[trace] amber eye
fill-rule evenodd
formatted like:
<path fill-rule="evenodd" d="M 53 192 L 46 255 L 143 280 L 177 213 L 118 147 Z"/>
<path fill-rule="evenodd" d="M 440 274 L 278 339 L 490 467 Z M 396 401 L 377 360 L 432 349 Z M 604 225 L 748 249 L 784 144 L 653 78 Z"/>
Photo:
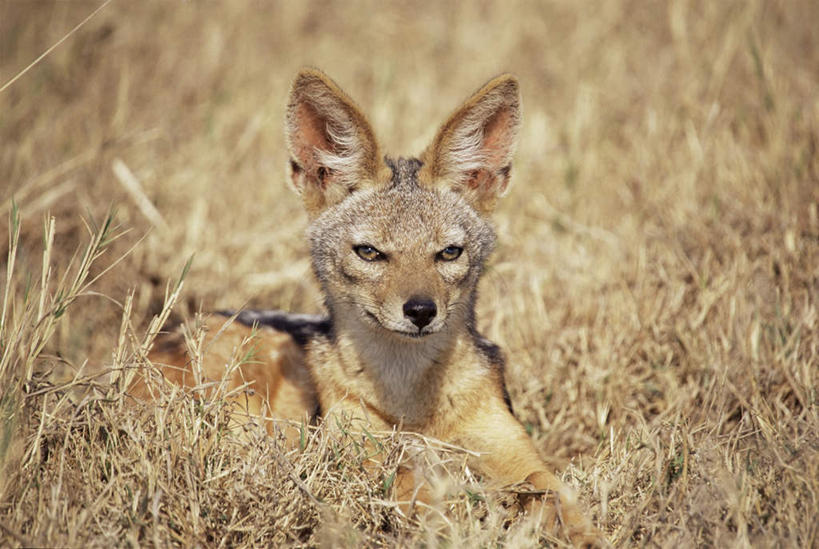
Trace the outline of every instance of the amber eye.
<path fill-rule="evenodd" d="M 456 246 L 449 246 L 437 253 L 436 258 L 443 261 L 453 261 L 459 257 L 463 253 L 463 248 Z"/>
<path fill-rule="evenodd" d="M 385 255 L 374 247 L 367 245 L 358 245 L 353 247 L 353 249 L 360 258 L 366 261 L 372 262 L 386 259 Z"/>

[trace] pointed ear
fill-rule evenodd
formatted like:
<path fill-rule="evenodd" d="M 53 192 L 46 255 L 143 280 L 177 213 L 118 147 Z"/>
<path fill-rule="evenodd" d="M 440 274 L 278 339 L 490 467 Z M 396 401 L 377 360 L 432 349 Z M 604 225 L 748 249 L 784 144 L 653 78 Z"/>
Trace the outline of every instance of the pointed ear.
<path fill-rule="evenodd" d="M 326 208 L 338 203 L 355 190 L 374 185 L 379 178 L 380 170 L 385 169 L 371 126 L 355 104 L 331 79 L 316 69 L 303 69 L 297 76 L 291 88 L 286 117 L 286 137 L 291 156 L 290 167 L 290 179 L 296 189 L 302 197 L 309 216 L 314 217 Z"/>
<path fill-rule="evenodd" d="M 490 214 L 494 209 L 497 199 L 505 193 L 510 179 L 511 162 L 515 149 L 520 122 L 520 96 L 518 82 L 513 76 L 506 74 L 492 79 L 460 107 L 441 128 L 430 146 L 423 154 L 424 167 L 420 175 L 421 182 L 431 186 L 445 185 L 462 194 L 482 214 Z"/>

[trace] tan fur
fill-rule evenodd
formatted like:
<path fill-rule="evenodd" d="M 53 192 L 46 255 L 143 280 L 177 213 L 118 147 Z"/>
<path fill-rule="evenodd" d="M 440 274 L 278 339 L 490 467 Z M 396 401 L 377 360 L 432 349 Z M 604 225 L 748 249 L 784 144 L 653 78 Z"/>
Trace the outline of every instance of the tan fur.
<path fill-rule="evenodd" d="M 382 161 L 371 127 L 351 99 L 321 72 L 309 68 L 297 76 L 288 105 L 287 134 L 294 167 L 291 175 L 312 220 L 309 231 L 314 270 L 325 294 L 332 331 L 312 333 L 302 348 L 285 332 L 233 324 L 220 331 L 219 319 L 212 320 L 202 375 L 209 380 L 220 380 L 226 365 L 251 334 L 257 362 L 242 364 L 230 376 L 231 388 L 250 380 L 255 393 L 233 397 L 251 415 L 301 420 L 313 413 L 316 397 L 324 415 L 346 415 L 357 425 L 372 430 L 389 430 L 397 426 L 480 452 L 473 465 L 498 486 L 526 481 L 549 494 L 531 501 L 529 509 L 543 514 L 547 529 L 565 534 L 576 543 L 605 543 L 579 510 L 572 492 L 548 470 L 521 424 L 515 419 L 504 399 L 503 360 L 496 348 L 477 333 L 474 324 L 475 291 L 484 263 L 493 246 L 494 234 L 487 218 L 506 189 L 520 121 L 520 101 L 517 80 L 506 74 L 488 82 L 448 119 L 420 160 Z M 172 353 L 157 348 L 150 357 L 172 381 L 190 387 L 196 379 L 184 353 L 171 344 Z M 410 472 L 404 470 L 396 481 L 395 497 L 408 497 L 416 488 Z"/>

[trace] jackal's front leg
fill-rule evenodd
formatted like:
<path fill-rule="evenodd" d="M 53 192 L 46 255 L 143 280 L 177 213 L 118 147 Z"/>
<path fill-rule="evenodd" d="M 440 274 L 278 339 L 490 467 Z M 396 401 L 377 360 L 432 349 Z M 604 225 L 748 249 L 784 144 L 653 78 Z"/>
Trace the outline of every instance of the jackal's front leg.
<path fill-rule="evenodd" d="M 369 457 L 362 462 L 362 465 L 370 474 L 380 470 L 382 461 L 386 456 L 381 450 L 376 441 L 369 433 L 386 432 L 393 430 L 394 426 L 383 419 L 375 409 L 362 401 L 351 398 L 345 398 L 333 404 L 324 418 L 331 432 L 352 434 L 358 437 L 365 453 Z M 398 465 L 391 483 L 391 497 L 407 517 L 417 510 L 417 503 L 426 504 L 430 502 L 429 490 L 423 479 L 416 478 L 415 469 L 411 464 L 403 463 Z"/>
<path fill-rule="evenodd" d="M 546 491 L 544 495 L 527 499 L 524 503 L 530 512 L 540 513 L 546 527 L 552 534 L 562 534 L 569 538 L 574 545 L 585 547 L 603 547 L 607 545 L 601 533 L 594 527 L 578 505 L 576 496 L 572 490 L 549 471 L 523 427 L 511 413 L 502 399 L 490 399 L 477 409 L 469 420 L 463 424 L 460 430 L 461 443 L 466 447 L 483 453 L 475 465 L 493 481 L 507 485 L 522 482 L 529 482 L 538 490 Z"/>

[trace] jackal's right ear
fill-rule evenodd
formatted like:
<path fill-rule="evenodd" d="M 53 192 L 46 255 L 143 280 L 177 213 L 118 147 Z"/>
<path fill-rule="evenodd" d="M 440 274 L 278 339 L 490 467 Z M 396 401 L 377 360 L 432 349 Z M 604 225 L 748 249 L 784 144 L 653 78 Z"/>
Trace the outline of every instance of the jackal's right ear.
<path fill-rule="evenodd" d="M 290 175 L 292 183 L 302 197 L 309 216 L 314 217 L 327 207 L 338 203 L 355 190 L 374 185 L 379 178 L 379 171 L 384 167 L 371 126 L 355 104 L 331 79 L 316 69 L 303 69 L 296 78 L 291 88 L 286 118 L 286 136 L 291 156 Z"/>
<path fill-rule="evenodd" d="M 494 209 L 497 199 L 504 194 L 508 186 L 512 159 L 516 145 L 520 122 L 520 96 L 518 82 L 512 75 L 505 74 L 495 78 L 487 83 L 461 106 L 445 123 L 438 132 L 432 143 L 422 156 L 424 166 L 419 176 L 422 183 L 431 186 L 447 186 L 460 193 L 482 214 L 489 214 Z"/>

